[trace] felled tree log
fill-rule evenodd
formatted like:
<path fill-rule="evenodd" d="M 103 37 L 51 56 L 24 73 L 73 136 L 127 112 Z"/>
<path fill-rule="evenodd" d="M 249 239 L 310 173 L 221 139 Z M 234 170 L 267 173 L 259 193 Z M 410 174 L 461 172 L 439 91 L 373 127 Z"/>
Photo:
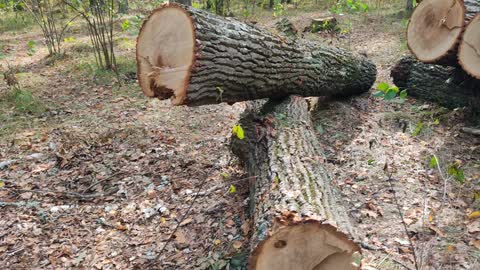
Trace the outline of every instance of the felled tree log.
<path fill-rule="evenodd" d="M 458 59 L 461 66 L 467 73 L 476 78 L 480 80 L 480 14 L 472 19 L 467 26 L 463 35 L 462 40 L 459 47 Z"/>
<path fill-rule="evenodd" d="M 459 43 L 465 26 L 480 10 L 480 3 L 476 0 L 423 0 L 415 9 L 410 19 L 407 29 L 407 43 L 410 50 L 420 62 L 455 66 L 458 65 L 457 55 Z"/>
<path fill-rule="evenodd" d="M 365 57 L 353 54 L 344 50 L 319 46 L 305 42 L 293 42 L 233 19 L 220 17 L 189 7 L 185 7 L 174 4 L 166 4 L 155 10 L 144 23 L 137 40 L 137 58 L 139 83 L 147 96 L 163 99 L 172 98 L 173 105 L 198 105 L 225 102 L 231 103 L 241 101 L 271 97 L 283 97 L 293 94 L 305 96 L 348 96 L 368 91 L 375 79 L 376 73 L 375 65 Z"/>
<path fill-rule="evenodd" d="M 473 78 L 459 68 L 427 64 L 421 63 L 410 56 L 401 59 L 392 69 L 391 76 L 395 85 L 402 89 L 407 89 L 409 95 L 424 100 L 436 103 L 448 108 L 468 107 L 476 113 L 480 112 L 480 81 Z"/>
<path fill-rule="evenodd" d="M 250 269 L 264 270 L 271 269 L 281 270 L 294 269 L 360 269 L 360 248 L 351 238 L 355 233 L 331 186 L 329 173 L 324 169 L 322 149 L 316 136 L 305 99 L 298 96 L 292 96 L 282 100 L 271 100 L 264 104 L 259 110 L 251 109 L 242 117 L 239 124 L 244 130 L 245 138 L 241 140 L 235 137 L 232 138 L 232 151 L 241 159 L 248 174 L 256 177 L 251 186 L 251 208 L 253 216 L 253 233 L 251 241 L 251 256 L 249 262 Z"/>

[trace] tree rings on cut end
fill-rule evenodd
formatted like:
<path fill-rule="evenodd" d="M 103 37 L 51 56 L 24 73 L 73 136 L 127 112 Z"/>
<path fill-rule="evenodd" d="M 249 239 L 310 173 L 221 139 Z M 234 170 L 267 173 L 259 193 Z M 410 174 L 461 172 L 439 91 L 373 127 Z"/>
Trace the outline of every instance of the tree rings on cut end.
<path fill-rule="evenodd" d="M 473 18 L 467 26 L 460 44 L 458 57 L 460 64 L 464 70 L 475 78 L 480 79 L 480 14 L 479 14 Z"/>
<path fill-rule="evenodd" d="M 462 1 L 456 0 L 424 0 L 417 6 L 412 15 L 407 30 L 407 43 L 410 50 L 421 62 L 429 63 L 433 63 L 445 56 L 452 50 L 454 50 L 460 38 L 465 20 L 465 8 Z"/>
<path fill-rule="evenodd" d="M 293 269 L 300 270 L 347 270 L 360 269 L 360 265 L 361 255 L 359 246 L 351 240 L 344 234 L 340 232 L 333 226 L 315 221 L 306 221 L 293 225 L 285 226 L 266 239 L 257 246 L 253 252 L 250 262 L 250 268 L 256 270 L 289 270 Z"/>
<path fill-rule="evenodd" d="M 192 20 L 187 11 L 178 5 L 174 4 L 167 4 L 153 11 L 149 18 L 144 22 L 137 40 L 137 49 L 136 53 L 139 83 L 145 95 L 151 97 L 157 97 L 161 99 L 171 98 L 174 105 L 182 104 L 185 98 L 189 81 L 190 71 L 194 61 L 195 41 L 195 32 Z"/>

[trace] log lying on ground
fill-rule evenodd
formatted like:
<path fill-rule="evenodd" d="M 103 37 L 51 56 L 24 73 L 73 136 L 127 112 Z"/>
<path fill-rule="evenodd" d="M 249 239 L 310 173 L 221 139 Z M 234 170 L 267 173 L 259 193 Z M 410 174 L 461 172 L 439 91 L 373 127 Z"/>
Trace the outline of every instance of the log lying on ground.
<path fill-rule="evenodd" d="M 463 35 L 462 40 L 459 47 L 458 59 L 461 66 L 467 73 L 476 78 L 480 80 L 480 14 L 472 19 L 467 26 Z"/>
<path fill-rule="evenodd" d="M 400 60 L 392 69 L 391 76 L 395 85 L 402 89 L 407 89 L 408 95 L 428 101 L 437 103 L 447 108 L 468 107 L 476 113 L 480 112 L 480 81 L 473 78 L 459 68 L 436 65 L 426 64 L 419 62 L 412 57 L 408 56 Z"/>
<path fill-rule="evenodd" d="M 251 243 L 252 252 L 249 263 L 251 269 L 263 270 L 272 269 L 280 270 L 295 269 L 328 269 L 332 270 L 359 269 L 360 259 L 360 247 L 348 237 L 356 234 L 351 226 L 345 211 L 340 205 L 330 183 L 331 179 L 323 164 L 323 152 L 316 136 L 305 99 L 298 96 L 292 96 L 282 100 L 271 100 L 264 104 L 259 110 L 251 109 L 239 121 L 246 137 L 242 140 L 232 137 L 232 150 L 243 162 L 246 170 L 250 176 L 257 176 L 251 186 L 251 199 L 254 225 Z"/>
<path fill-rule="evenodd" d="M 376 73 L 375 65 L 364 57 L 339 49 L 323 47 L 305 42 L 292 42 L 230 18 L 223 18 L 189 7 L 184 7 L 174 4 L 166 4 L 155 10 L 144 23 L 137 40 L 137 61 L 139 82 L 146 96 L 164 99 L 171 98 L 174 105 L 198 105 L 225 102 L 233 102 L 271 97 L 283 97 L 293 94 L 305 96 L 348 96 L 368 91 L 375 79 Z"/>
<path fill-rule="evenodd" d="M 457 55 L 459 42 L 461 38 L 466 22 L 472 19 L 474 15 L 480 11 L 480 3 L 476 0 L 423 0 L 415 9 L 410 19 L 407 30 L 407 43 L 410 50 L 420 62 L 455 66 L 458 65 Z"/>

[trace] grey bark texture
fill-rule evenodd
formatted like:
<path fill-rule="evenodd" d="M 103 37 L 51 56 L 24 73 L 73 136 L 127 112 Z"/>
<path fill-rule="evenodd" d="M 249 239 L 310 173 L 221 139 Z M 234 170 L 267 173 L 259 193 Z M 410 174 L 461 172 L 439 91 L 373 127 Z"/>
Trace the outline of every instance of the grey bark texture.
<path fill-rule="evenodd" d="M 418 61 L 413 56 L 409 56 L 401 59 L 391 70 L 391 76 L 395 85 L 402 89 L 407 89 L 409 96 L 436 103 L 448 108 L 467 107 L 472 111 L 473 116 L 480 117 L 480 80 L 473 78 L 467 74 L 460 68 L 440 66 L 440 65 L 425 64 Z"/>
<path fill-rule="evenodd" d="M 463 0 L 466 11 L 466 23 L 468 23 L 474 16 L 480 12 L 480 1 L 476 0 Z"/>
<path fill-rule="evenodd" d="M 341 232 L 348 236 L 355 238 L 356 234 L 350 223 L 345 210 L 339 202 L 339 197 L 331 184 L 331 176 L 323 165 L 324 161 L 323 151 L 316 136 L 306 100 L 298 96 L 291 96 L 284 99 L 276 100 L 270 100 L 262 106 L 258 105 L 247 110 L 239 122 L 245 133 L 245 138 L 241 140 L 232 136 L 232 150 L 239 158 L 243 162 L 246 172 L 255 179 L 251 184 L 250 199 L 254 225 L 251 241 L 252 251 L 274 230 L 275 221 L 287 212 L 295 213 L 304 220 L 313 220 L 333 225 Z M 259 104 L 257 101 L 249 104 Z"/>
<path fill-rule="evenodd" d="M 307 42 L 291 41 L 230 18 L 225 18 L 214 15 L 207 12 L 186 7 L 186 11 L 192 19 L 196 36 L 196 54 L 188 82 L 186 98 L 182 104 L 189 105 L 199 105 L 226 102 L 230 103 L 271 97 L 276 98 L 283 97 L 294 94 L 304 96 L 328 96 L 341 97 L 362 93 L 368 91 L 376 79 L 376 68 L 372 61 L 363 56 L 354 54 L 342 49 L 330 48 Z M 156 96 L 160 98 L 168 98 L 172 95 L 171 91 L 154 90 Z"/>

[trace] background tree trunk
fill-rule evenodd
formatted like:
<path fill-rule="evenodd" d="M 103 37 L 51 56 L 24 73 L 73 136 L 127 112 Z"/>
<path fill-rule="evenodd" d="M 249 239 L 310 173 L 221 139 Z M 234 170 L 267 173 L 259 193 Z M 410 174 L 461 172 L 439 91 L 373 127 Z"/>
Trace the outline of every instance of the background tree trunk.
<path fill-rule="evenodd" d="M 413 11 L 414 5 L 413 7 L 413 2 L 415 1 L 411 0 L 407 0 L 406 6 L 406 10 L 409 12 Z"/>
<path fill-rule="evenodd" d="M 174 2 L 177 3 L 187 6 L 191 6 L 192 4 L 192 0 L 175 0 L 170 2 Z"/>
<path fill-rule="evenodd" d="M 128 14 L 129 8 L 129 4 L 128 0 L 119 0 L 118 3 L 118 13 L 123 14 Z"/>

